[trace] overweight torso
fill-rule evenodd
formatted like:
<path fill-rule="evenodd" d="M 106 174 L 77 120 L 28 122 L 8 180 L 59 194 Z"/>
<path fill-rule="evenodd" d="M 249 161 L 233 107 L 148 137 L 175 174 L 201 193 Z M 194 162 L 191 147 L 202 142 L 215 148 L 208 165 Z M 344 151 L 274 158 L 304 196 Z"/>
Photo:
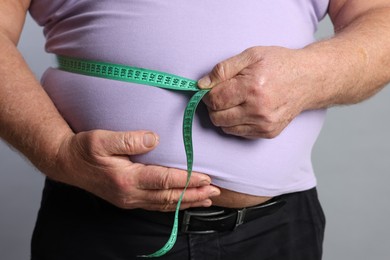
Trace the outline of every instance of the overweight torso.
<path fill-rule="evenodd" d="M 252 0 L 248 1 L 176 0 L 165 1 L 127 0 L 56 0 L 33 0 L 30 10 L 33 17 L 43 26 L 47 40 L 46 49 L 51 53 L 141 67 L 171 73 L 196 80 L 209 72 L 215 64 L 253 46 L 281 46 L 291 48 L 301 48 L 312 42 L 317 23 L 325 14 L 328 2 L 324 0 Z M 274 196 L 289 192 L 305 190 L 316 185 L 311 162 L 311 150 L 322 126 L 325 114 L 323 110 L 307 111 L 299 115 L 277 138 L 249 140 L 225 134 L 210 122 L 206 108 L 200 105 L 193 123 L 194 161 L 194 170 L 208 174 L 212 177 L 213 184 L 226 189 L 259 196 Z M 60 112 L 75 132 L 97 129 L 119 130 L 123 131 L 144 129 L 156 132 L 160 137 L 160 145 L 150 153 L 130 158 L 138 162 L 186 169 L 186 161 L 181 131 L 183 112 L 190 94 L 140 85 L 78 75 L 51 68 L 43 76 L 42 83 Z"/>

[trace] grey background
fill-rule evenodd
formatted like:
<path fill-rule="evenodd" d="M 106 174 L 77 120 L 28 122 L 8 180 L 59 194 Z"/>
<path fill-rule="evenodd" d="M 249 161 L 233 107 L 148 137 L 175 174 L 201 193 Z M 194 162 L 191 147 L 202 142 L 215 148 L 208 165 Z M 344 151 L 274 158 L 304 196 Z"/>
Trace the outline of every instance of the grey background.
<path fill-rule="evenodd" d="M 388 185 L 390 181 L 390 122 L 389 118 L 390 110 L 390 89 L 388 87 L 373 98 L 361 104 L 353 106 L 333 108 L 329 110 L 326 123 L 313 152 L 313 161 L 319 183 L 318 187 L 320 196 L 327 218 L 327 227 L 324 252 L 324 260 L 389 260 L 390 240 L 390 206 L 388 202 L 390 191 Z M 0 259 L 9 260 L 29 259 L 29 253 L 30 239 L 39 205 L 41 191 L 43 184 L 43 176 L 16 152 L 0 141 Z M 28 17 L 19 47 L 38 78 L 48 65 L 52 64 L 52 57 L 43 52 L 44 41 L 41 29 Z M 318 37 L 322 38 L 332 34 L 332 28 L 329 19 L 325 19 L 320 26 Z"/>

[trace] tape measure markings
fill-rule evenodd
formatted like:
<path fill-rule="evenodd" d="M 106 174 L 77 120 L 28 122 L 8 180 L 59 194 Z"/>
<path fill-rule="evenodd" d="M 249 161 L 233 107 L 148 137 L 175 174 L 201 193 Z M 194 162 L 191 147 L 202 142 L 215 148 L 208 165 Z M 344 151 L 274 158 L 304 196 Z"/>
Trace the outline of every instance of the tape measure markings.
<path fill-rule="evenodd" d="M 135 83 L 154 86 L 167 89 L 184 91 L 199 91 L 196 81 L 171 74 L 142 68 L 126 66 L 124 65 L 79 59 L 62 56 L 57 57 L 60 69 L 80 74 L 97 77 Z"/>

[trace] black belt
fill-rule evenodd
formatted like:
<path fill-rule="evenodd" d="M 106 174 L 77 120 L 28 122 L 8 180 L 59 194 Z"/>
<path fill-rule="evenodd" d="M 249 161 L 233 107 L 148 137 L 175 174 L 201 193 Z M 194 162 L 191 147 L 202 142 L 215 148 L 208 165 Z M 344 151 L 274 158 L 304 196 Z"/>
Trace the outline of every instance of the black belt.
<path fill-rule="evenodd" d="M 182 216 L 181 231 L 184 233 L 191 233 L 204 234 L 216 232 L 231 231 L 243 224 L 262 217 L 273 214 L 286 204 L 286 200 L 283 200 L 283 196 L 279 197 L 276 197 L 264 203 L 255 206 L 238 209 L 217 207 L 203 208 L 191 208 L 183 211 Z"/>
<path fill-rule="evenodd" d="M 273 214 L 285 205 L 291 196 L 296 193 L 292 193 L 275 197 L 261 204 L 255 206 L 237 209 L 213 206 L 206 208 L 191 208 L 180 211 L 179 215 L 180 223 L 179 221 L 180 228 L 183 233 L 209 233 L 216 232 L 231 231 L 243 224 L 262 217 Z M 175 212 L 166 212 L 150 211 L 141 209 L 127 210 L 118 208 L 111 204 L 81 189 L 48 179 L 46 179 L 45 190 L 59 190 L 63 189 L 62 193 L 71 194 L 76 194 L 78 199 L 89 199 L 86 203 L 92 207 L 98 205 L 94 210 L 101 210 L 98 214 L 114 214 L 119 213 L 120 216 L 128 214 L 139 218 L 145 220 L 162 224 L 171 227 Z M 92 198 L 94 203 L 91 203 L 90 198 Z"/>
<path fill-rule="evenodd" d="M 231 231 L 235 229 L 239 226 L 246 223 L 275 213 L 287 203 L 288 197 L 292 194 L 285 194 L 271 199 L 261 204 L 255 206 L 243 208 L 230 208 L 214 206 L 206 208 L 191 208 L 179 211 L 179 229 L 184 233 L 193 233 L 204 234 L 216 232 Z M 127 214 L 138 218 L 142 221 L 148 221 L 161 224 L 171 228 L 173 219 L 175 212 L 167 212 L 151 211 L 140 209 L 126 210 L 118 208 L 107 202 L 101 199 L 96 197 L 102 210 L 102 214 L 117 212 L 121 214 Z"/>

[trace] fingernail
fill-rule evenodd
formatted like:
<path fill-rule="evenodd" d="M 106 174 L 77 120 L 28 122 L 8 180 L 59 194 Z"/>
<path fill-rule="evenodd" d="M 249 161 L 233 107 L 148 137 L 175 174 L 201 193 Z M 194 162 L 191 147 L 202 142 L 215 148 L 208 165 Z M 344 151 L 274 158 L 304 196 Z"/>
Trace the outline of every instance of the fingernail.
<path fill-rule="evenodd" d="M 209 179 L 205 179 L 200 181 L 200 186 L 207 186 L 211 184 L 210 180 Z"/>
<path fill-rule="evenodd" d="M 143 139 L 143 143 L 145 147 L 150 148 L 154 146 L 155 146 L 156 143 L 158 139 L 156 137 L 153 133 L 146 133 L 145 135 L 144 133 Z"/>
<path fill-rule="evenodd" d="M 209 199 L 204 201 L 203 200 L 202 206 L 205 207 L 210 207 L 212 205 L 212 201 Z"/>
<path fill-rule="evenodd" d="M 208 75 L 202 78 L 198 81 L 198 86 L 201 88 L 208 88 L 210 86 L 211 82 L 211 80 L 209 76 Z"/>
<path fill-rule="evenodd" d="M 212 188 L 210 191 L 209 196 L 216 196 L 220 195 L 220 190 L 216 188 Z"/>

